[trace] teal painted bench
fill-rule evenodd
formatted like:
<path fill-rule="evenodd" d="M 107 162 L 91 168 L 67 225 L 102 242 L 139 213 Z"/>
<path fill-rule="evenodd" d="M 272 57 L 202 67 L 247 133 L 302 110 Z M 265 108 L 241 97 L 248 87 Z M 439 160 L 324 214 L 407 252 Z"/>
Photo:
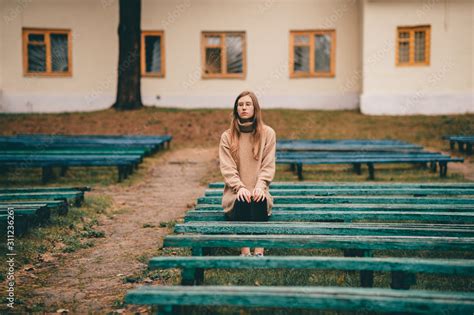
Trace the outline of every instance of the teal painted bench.
<path fill-rule="evenodd" d="M 217 306 L 264 307 L 304 309 L 359 311 L 434 314 L 471 314 L 474 310 L 474 294 L 462 292 L 416 291 L 415 290 L 405 291 L 375 288 L 310 287 L 240 286 L 144 286 L 128 291 L 125 297 L 125 302 L 131 304 L 154 305 L 160 306 L 158 314 L 179 314 L 178 310 L 173 307 L 186 306 Z"/>
<path fill-rule="evenodd" d="M 5 228 L 9 225 L 9 221 L 14 221 L 10 214 L 14 214 L 14 220 L 15 234 L 20 236 L 26 233 L 28 229 L 37 225 L 48 221 L 53 210 L 59 215 L 66 215 L 68 211 L 69 205 L 81 206 L 84 199 L 84 193 L 91 190 L 90 187 L 30 187 L 28 188 L 6 188 L 0 189 L 0 227 Z"/>
<path fill-rule="evenodd" d="M 359 221 L 404 221 L 437 222 L 442 223 L 446 222 L 453 223 L 474 223 L 474 211 L 470 213 L 466 212 L 440 212 L 418 211 L 350 211 L 346 210 L 336 211 L 282 211 L 275 208 L 269 218 L 269 222 L 294 221 L 342 221 L 346 222 Z M 193 210 L 186 213 L 185 222 L 206 221 L 225 221 L 226 219 L 222 210 L 208 211 L 210 210 L 203 211 Z"/>
<path fill-rule="evenodd" d="M 347 223 L 332 222 L 330 223 L 320 222 L 221 222 L 209 221 L 211 222 L 191 222 L 175 225 L 175 233 L 184 233 L 215 234 L 223 235 L 224 234 L 271 234 L 275 235 L 279 234 L 286 235 L 353 235 L 354 237 L 368 235 L 381 236 L 385 235 L 390 236 L 442 236 L 465 237 L 474 237 L 474 224 L 438 224 L 416 223 Z"/>
<path fill-rule="evenodd" d="M 274 196 L 274 205 L 291 204 L 369 204 L 385 204 L 383 205 L 392 204 L 392 205 L 399 204 L 410 205 L 414 204 L 437 205 L 474 205 L 474 198 L 464 198 L 460 197 L 456 198 L 415 197 L 402 197 L 398 196 L 394 197 L 374 196 L 312 196 Z M 222 197 L 198 197 L 198 204 L 203 204 L 220 205 Z"/>
<path fill-rule="evenodd" d="M 362 196 L 366 195 L 375 196 L 387 196 L 394 195 L 401 196 L 401 195 L 416 196 L 474 196 L 474 188 L 470 189 L 447 188 L 441 189 L 415 188 L 406 188 L 397 187 L 393 188 L 374 188 L 370 189 L 338 188 L 321 188 L 317 189 L 311 188 L 302 188 L 286 189 L 270 188 L 270 193 L 274 196 L 352 196 Z M 205 192 L 205 196 L 222 196 L 223 190 L 221 189 L 207 189 Z"/>
<path fill-rule="evenodd" d="M 472 154 L 473 150 L 474 140 L 474 135 L 454 135 L 450 136 L 444 136 L 443 139 L 448 140 L 449 140 L 451 150 L 454 150 L 457 143 L 459 152 L 464 152 L 468 154 Z"/>
<path fill-rule="evenodd" d="M 71 204 L 78 206 L 80 206 L 84 199 L 84 192 L 80 191 L 58 191 L 56 192 L 52 191 L 50 192 L 47 191 L 43 192 L 16 192 L 0 193 L 0 201 L 10 201 L 17 200 L 15 201 L 24 200 L 42 200 L 46 199 L 61 200 L 67 200 Z"/>
<path fill-rule="evenodd" d="M 4 234 L 6 237 L 7 225 L 11 224 L 8 222 L 13 222 L 14 230 L 14 235 L 21 236 L 26 233 L 27 230 L 39 224 L 44 223 L 50 219 L 50 215 L 51 211 L 47 206 L 26 206 L 22 207 L 14 207 L 0 208 L 0 228 L 6 233 Z"/>
<path fill-rule="evenodd" d="M 4 209 L 20 207 L 32 207 L 45 206 L 52 211 L 56 211 L 59 215 L 63 215 L 67 214 L 69 206 L 68 202 L 64 200 L 52 200 L 30 201 L 16 201 L 6 201 L 0 202 L 0 209 Z"/>
<path fill-rule="evenodd" d="M 356 182 L 357 183 L 351 182 L 279 182 L 275 181 L 270 184 L 270 189 L 344 189 L 390 189 L 399 188 L 406 189 L 410 188 L 423 189 L 474 189 L 474 183 L 467 182 L 463 183 L 411 183 L 389 182 L 372 183 Z M 224 189 L 224 182 L 213 182 L 208 184 L 209 189 L 217 189 L 215 188 Z"/>
<path fill-rule="evenodd" d="M 396 140 L 382 140 L 376 139 L 372 140 L 368 139 L 339 139 L 341 140 L 325 139 L 310 140 L 302 139 L 295 140 L 285 139 L 277 139 L 277 151 L 318 151 L 341 152 L 362 151 L 366 152 L 375 151 L 412 151 L 421 150 L 423 146 L 412 144 L 407 142 Z"/>
<path fill-rule="evenodd" d="M 202 284 L 205 279 L 196 279 L 193 270 L 224 269 L 320 269 L 325 270 L 387 272 L 391 272 L 391 289 L 409 289 L 411 285 L 416 284 L 416 274 L 423 273 L 434 274 L 470 276 L 474 275 L 474 260 L 468 259 L 433 259 L 390 257 L 328 257 L 306 256 L 266 256 L 261 258 L 253 257 L 213 256 L 202 257 L 196 256 L 181 257 L 167 256 L 150 258 L 148 265 L 148 270 L 178 268 L 182 270 L 182 285 Z"/>
<path fill-rule="evenodd" d="M 171 136 L 112 136 L 90 135 L 75 136 L 61 135 L 38 135 L 0 136 L 0 171 L 4 173 L 13 168 L 42 168 L 42 181 L 46 182 L 54 178 L 53 167 L 61 168 L 61 176 L 65 175 L 69 167 L 77 166 L 84 167 L 98 166 L 103 167 L 117 167 L 119 182 L 127 178 L 142 161 L 144 156 L 151 154 L 163 148 L 170 147 Z"/>
<path fill-rule="evenodd" d="M 361 164 L 367 164 L 369 175 L 368 179 L 375 179 L 375 164 L 396 164 L 431 163 L 431 168 L 434 173 L 436 170 L 436 164 L 439 164 L 439 174 L 442 178 L 447 176 L 448 162 L 464 162 L 464 159 L 460 158 L 454 158 L 447 156 L 436 156 L 414 157 L 407 156 L 403 157 L 353 157 L 349 155 L 345 157 L 324 157 L 320 158 L 302 157 L 294 157 L 290 158 L 282 157 L 276 159 L 276 163 L 289 165 L 295 170 L 299 180 L 303 180 L 303 165 L 343 164 L 352 164 L 357 174 L 361 174 Z"/>

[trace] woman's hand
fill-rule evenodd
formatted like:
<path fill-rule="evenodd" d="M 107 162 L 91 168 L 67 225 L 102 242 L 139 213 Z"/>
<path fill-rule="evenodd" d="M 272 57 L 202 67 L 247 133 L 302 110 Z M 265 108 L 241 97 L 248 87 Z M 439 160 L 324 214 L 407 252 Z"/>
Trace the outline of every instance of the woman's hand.
<path fill-rule="evenodd" d="M 241 188 L 240 188 L 237 194 L 237 200 L 242 201 L 247 201 L 249 204 L 251 201 L 251 194 L 249 190 L 244 187 L 243 187 Z"/>
<path fill-rule="evenodd" d="M 265 193 L 262 189 L 258 188 L 255 188 L 252 193 L 254 201 L 258 202 L 261 201 L 265 200 Z"/>

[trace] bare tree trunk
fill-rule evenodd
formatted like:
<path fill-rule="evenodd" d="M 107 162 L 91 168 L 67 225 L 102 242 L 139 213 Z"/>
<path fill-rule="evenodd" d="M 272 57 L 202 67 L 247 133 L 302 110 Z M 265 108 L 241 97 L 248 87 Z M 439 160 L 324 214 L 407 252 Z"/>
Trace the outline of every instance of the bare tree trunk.
<path fill-rule="evenodd" d="M 130 110 L 142 108 L 143 106 L 141 98 L 141 86 L 140 82 L 141 75 L 140 71 L 141 27 L 141 0 L 120 0 L 119 5 L 119 24 L 118 29 L 119 45 L 118 83 L 117 87 L 116 102 L 111 106 L 117 110 Z"/>

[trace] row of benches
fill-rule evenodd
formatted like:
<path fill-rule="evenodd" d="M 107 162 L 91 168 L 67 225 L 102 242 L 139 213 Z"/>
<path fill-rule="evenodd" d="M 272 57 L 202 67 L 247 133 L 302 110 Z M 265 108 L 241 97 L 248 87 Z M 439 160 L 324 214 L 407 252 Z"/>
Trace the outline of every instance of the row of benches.
<path fill-rule="evenodd" d="M 181 268 L 182 286 L 141 286 L 128 292 L 124 301 L 133 304 L 158 305 L 160 314 L 191 313 L 182 306 L 279 307 L 301 309 L 327 309 L 352 311 L 441 314 L 471 314 L 474 310 L 474 296 L 473 292 L 432 291 L 419 289 L 407 290 L 416 283 L 416 274 L 454 275 L 472 278 L 474 269 L 474 227 L 472 219 L 474 212 L 473 184 L 394 184 L 272 183 L 271 188 L 275 203 L 271 220 L 267 222 L 224 222 L 220 205 L 207 197 L 200 198 L 196 207 L 187 213 L 184 223 L 175 225 L 176 234 L 165 237 L 163 247 L 180 247 L 191 248 L 192 256 L 153 257 L 149 262 L 148 269 Z M 240 286 L 200 286 L 205 282 L 204 269 L 263 269 L 292 269 L 351 271 L 360 271 L 360 287 Z M 222 256 L 213 256 L 213 248 L 238 248 L 246 246 L 293 250 L 322 249 L 337 249 L 343 252 L 343 257 L 300 256 L 266 256 L 261 258 Z M 462 253 L 463 259 L 441 259 L 393 256 L 393 250 L 410 255 L 417 252 Z M 374 288 L 374 271 L 391 272 L 390 288 Z M 337 192 L 335 197 L 314 196 L 306 200 L 305 191 L 315 189 Z M 223 187 L 223 183 L 211 183 L 205 194 L 214 195 Z M 281 202 L 291 192 L 299 202 Z M 359 216 L 357 212 L 362 209 L 366 214 L 379 213 L 376 217 Z M 339 212 L 341 216 L 331 216 L 334 211 Z M 373 257 L 375 252 L 386 257 Z M 293 217 L 279 216 L 285 212 Z M 434 215 L 444 213 L 442 218 Z M 319 222 L 330 220 L 337 222 Z M 420 212 L 418 216 L 411 215 Z"/>
<path fill-rule="evenodd" d="M 468 136 L 463 136 L 457 135 L 459 136 L 447 136 L 443 137 L 443 139 L 448 140 L 450 144 L 450 150 L 454 150 L 457 143 L 459 152 L 464 152 L 468 154 L 472 154 L 473 152 L 474 139 L 474 135 Z"/>
<path fill-rule="evenodd" d="M 169 148 L 172 136 L 123 136 L 101 135 L 77 135 L 73 136 L 61 135 L 46 135 L 37 134 L 33 135 L 0 136 L 0 171 L 6 173 L 9 169 L 22 168 L 42 168 L 42 181 L 46 182 L 54 178 L 53 167 L 61 168 L 61 176 L 65 175 L 69 167 L 78 166 L 88 167 L 93 166 L 112 166 L 118 168 L 118 180 L 121 181 L 129 176 L 143 160 L 145 156 L 152 154 L 165 147 Z"/>
<path fill-rule="evenodd" d="M 5 232 L 8 225 L 13 225 L 15 235 L 20 236 L 27 232 L 30 228 L 48 221 L 52 213 L 59 215 L 67 215 L 70 204 L 77 207 L 81 206 L 84 200 L 84 193 L 91 190 L 89 187 L 52 187 L 48 188 L 10 188 L 0 189 L 0 226 Z"/>
<path fill-rule="evenodd" d="M 360 175 L 361 173 L 361 164 L 367 164 L 369 175 L 368 179 L 375 179 L 375 164 L 398 164 L 403 163 L 420 164 L 425 166 L 429 163 L 432 171 L 435 173 L 439 165 L 439 173 L 441 178 L 447 176 L 448 162 L 463 162 L 463 158 L 455 158 L 436 152 L 432 152 L 424 151 L 422 146 L 412 144 L 397 140 L 351 140 L 279 140 L 277 143 L 276 164 L 289 164 L 292 171 L 295 171 L 299 179 L 303 180 L 303 165 L 342 164 L 348 164 L 352 165 L 355 172 Z"/>

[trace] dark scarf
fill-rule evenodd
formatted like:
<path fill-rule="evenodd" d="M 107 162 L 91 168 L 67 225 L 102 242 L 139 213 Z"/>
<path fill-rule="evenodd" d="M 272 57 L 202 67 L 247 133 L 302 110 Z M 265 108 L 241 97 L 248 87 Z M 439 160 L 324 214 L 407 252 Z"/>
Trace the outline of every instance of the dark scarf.
<path fill-rule="evenodd" d="M 239 128 L 240 132 L 246 133 L 253 132 L 255 128 L 255 124 L 256 120 L 255 119 L 255 115 L 251 118 L 238 118 L 237 121 Z"/>

